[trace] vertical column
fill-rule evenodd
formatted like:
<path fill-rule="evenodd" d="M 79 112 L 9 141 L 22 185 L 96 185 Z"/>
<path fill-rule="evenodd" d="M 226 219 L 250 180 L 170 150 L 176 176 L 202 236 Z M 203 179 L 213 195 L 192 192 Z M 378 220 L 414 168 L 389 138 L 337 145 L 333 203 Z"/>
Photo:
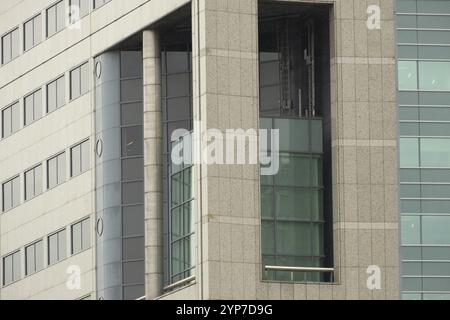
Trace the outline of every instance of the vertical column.
<path fill-rule="evenodd" d="M 193 34 L 194 119 L 202 122 L 203 129 L 219 129 L 223 135 L 227 129 L 257 130 L 259 126 L 258 101 L 259 92 L 258 77 L 258 33 L 257 0 L 228 1 L 192 0 Z M 261 276 L 260 252 L 259 165 L 250 163 L 242 165 L 211 165 L 203 164 L 196 167 L 197 190 L 199 208 L 197 217 L 198 255 L 199 259 L 198 264 L 200 288 L 200 297 L 204 299 L 236 299 L 255 298 L 257 285 Z M 202 145 L 203 151 L 207 147 Z"/>
<path fill-rule="evenodd" d="M 162 164 L 162 120 L 161 97 L 160 62 L 160 52 L 158 35 L 155 31 L 147 30 L 143 32 L 144 103 L 144 156 L 145 178 L 145 227 L 146 283 L 146 295 L 147 299 L 154 299 L 162 294 L 163 278 L 163 210 L 162 199 L 163 195 L 162 178 L 163 167 Z"/>

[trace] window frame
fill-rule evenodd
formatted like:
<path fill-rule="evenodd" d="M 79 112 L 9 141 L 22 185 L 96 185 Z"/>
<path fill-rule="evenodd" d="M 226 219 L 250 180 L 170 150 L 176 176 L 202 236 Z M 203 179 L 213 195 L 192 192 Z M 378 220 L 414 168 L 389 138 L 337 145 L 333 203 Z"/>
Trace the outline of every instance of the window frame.
<path fill-rule="evenodd" d="M 12 210 L 16 208 L 21 204 L 20 185 L 20 175 L 17 175 L 7 180 L 1 184 L 2 204 L 2 212 L 5 213 Z M 11 195 L 10 201 L 11 199 L 11 207 L 7 209 L 5 209 L 5 200 L 6 198 L 4 194 L 5 192 L 5 185 L 9 183 L 11 183 Z M 19 186 L 18 195 L 19 193 L 19 200 L 17 204 L 14 204 L 14 181 L 15 181 L 18 180 Z"/>
<path fill-rule="evenodd" d="M 47 7 L 45 9 L 45 39 L 48 39 L 57 34 L 63 30 L 67 27 L 67 23 L 66 4 L 66 0 L 57 0 Z M 49 34 L 49 24 L 48 26 L 49 18 L 49 12 L 53 7 L 55 10 L 55 32 L 51 34 Z M 63 26 L 58 31 L 58 13 L 57 9 L 59 4 L 62 4 L 63 8 L 63 18 L 64 16 Z"/>
<path fill-rule="evenodd" d="M 91 226 L 91 218 L 90 216 L 88 217 L 83 219 L 70 225 L 70 252 L 71 256 L 76 255 L 85 251 L 91 248 L 92 247 Z M 74 250 L 74 243 L 75 245 L 74 236 L 74 228 L 77 226 L 81 227 L 80 228 L 80 249 L 77 251 Z M 86 247 L 84 247 L 84 234 L 87 233 L 89 242 L 89 245 Z M 87 222 L 88 223 L 88 227 L 89 228 L 85 229 L 86 225 Z"/>
<path fill-rule="evenodd" d="M 58 231 L 54 232 L 47 236 L 47 266 L 52 266 L 68 258 L 67 249 L 67 228 L 63 228 Z M 50 247 L 51 243 L 50 240 L 52 237 L 56 237 L 57 245 L 56 252 L 57 256 L 55 261 L 51 263 L 51 251 Z M 65 238 L 64 257 L 60 257 L 60 233 L 64 233 Z"/>
<path fill-rule="evenodd" d="M 63 151 L 51 157 L 46 160 L 46 190 L 51 190 L 62 184 L 67 181 L 67 177 L 66 164 L 67 160 L 66 155 L 66 151 Z M 52 186 L 50 186 L 50 177 L 49 172 L 50 174 L 50 169 L 49 162 L 56 159 L 56 184 Z M 64 155 L 64 176 L 63 180 L 59 180 L 59 157 L 61 156 Z"/>
<path fill-rule="evenodd" d="M 42 24 L 44 20 L 41 12 L 39 12 L 32 17 L 27 20 L 23 23 L 23 51 L 24 53 L 30 50 L 35 47 L 42 42 Z M 31 47 L 27 48 L 27 46 L 26 25 L 31 22 L 32 22 L 32 43 Z M 37 42 L 36 40 L 35 19 L 39 17 L 41 19 L 40 24 L 39 36 L 39 40 Z"/>
<path fill-rule="evenodd" d="M 45 269 L 45 265 L 44 260 L 45 256 L 44 249 L 44 241 L 43 239 L 39 239 L 30 244 L 25 246 L 24 248 L 25 266 L 25 270 L 24 268 L 25 273 L 25 277 L 27 277 L 37 273 Z M 27 253 L 27 249 L 31 248 L 32 247 L 33 247 L 34 253 L 34 270 L 30 272 L 28 269 Z M 41 266 L 38 270 L 37 264 L 36 253 L 36 246 L 41 243 L 42 247 Z"/>
<path fill-rule="evenodd" d="M 1 139 L 6 139 L 8 138 L 22 129 L 20 118 L 21 117 L 20 110 L 20 100 L 18 100 L 14 102 L 3 108 L 0 112 L 1 130 Z M 10 122 L 10 133 L 7 135 L 5 135 L 4 114 L 8 109 L 11 109 Z M 17 130 L 13 130 L 13 122 L 14 124 L 13 117 L 13 110 L 14 110 L 17 109 L 18 115 L 18 125 Z"/>
<path fill-rule="evenodd" d="M 43 88 L 39 88 L 35 90 L 24 96 L 23 101 L 23 126 L 26 127 L 41 119 L 42 118 L 44 114 L 43 109 Z M 27 123 L 27 107 L 26 102 L 29 97 L 33 97 L 33 119 L 31 122 Z M 35 100 L 36 102 L 35 96 L 39 91 L 40 93 L 41 98 L 40 105 L 40 116 L 36 118 L 36 105 Z"/>
<path fill-rule="evenodd" d="M 43 181 L 44 180 L 43 173 L 43 166 L 41 162 L 33 167 L 24 171 L 24 201 L 27 202 L 43 194 L 44 190 Z M 29 198 L 27 198 L 27 174 L 31 172 L 33 172 L 33 195 Z M 36 171 L 39 167 L 41 170 L 41 188 L 39 192 L 36 192 Z"/>
<path fill-rule="evenodd" d="M 0 54 L 0 65 L 2 66 L 7 64 L 14 60 L 20 56 L 22 52 L 20 45 L 21 41 L 20 40 L 20 26 L 18 25 L 11 29 L 0 36 L 0 49 L 1 47 Z M 10 36 L 10 58 L 9 60 L 5 62 L 4 57 L 4 49 L 3 40 L 6 36 Z M 18 38 L 18 49 L 17 56 L 13 57 L 13 49 L 12 42 L 13 44 L 12 38 L 13 32 L 17 32 Z"/>
<path fill-rule="evenodd" d="M 88 138 L 83 141 L 74 145 L 69 148 L 70 162 L 70 178 L 74 178 L 81 175 L 85 173 L 91 169 L 91 160 L 90 158 L 91 154 L 90 143 L 90 139 Z M 73 154 L 75 148 L 79 148 L 79 170 L 75 175 L 74 171 Z M 83 146 L 88 143 L 88 151 L 87 156 L 88 164 L 87 168 L 83 168 L 83 157 L 84 153 L 83 150 Z"/>
<path fill-rule="evenodd" d="M 86 61 L 69 70 L 68 75 L 69 73 L 69 101 L 72 101 L 77 99 L 83 96 L 88 93 L 90 88 L 89 87 L 90 83 L 89 78 L 89 69 L 90 71 L 89 61 Z M 78 72 L 78 91 L 75 95 L 72 89 L 72 75 L 74 72 Z M 83 67 L 87 68 L 87 72 L 86 77 L 87 75 L 86 84 L 86 90 L 84 91 L 82 90 L 83 86 L 83 77 L 82 79 L 83 72 L 82 74 Z"/>
<path fill-rule="evenodd" d="M 61 108 L 67 104 L 66 93 L 66 75 L 67 74 L 63 73 L 62 74 L 50 81 L 45 84 L 45 114 L 49 114 L 56 111 Z M 55 101 L 55 107 L 53 110 L 49 110 L 49 86 L 53 84 L 55 84 L 55 94 L 56 92 Z M 59 92 L 58 88 L 59 88 L 58 84 L 61 80 L 63 84 L 62 94 L 63 92 L 64 96 L 59 98 L 62 98 L 63 102 L 61 105 L 58 105 L 59 100 L 58 93 Z"/>
<path fill-rule="evenodd" d="M 22 278 L 22 267 L 21 254 L 21 250 L 19 249 L 2 257 L 2 262 L 1 260 L 2 268 L 2 287 L 6 287 L 15 283 L 21 280 Z M 6 275 L 5 260 L 10 257 L 12 258 L 12 259 L 11 282 L 7 283 L 5 281 Z M 14 274 L 15 276 L 14 267 L 14 259 L 16 255 L 18 255 L 19 263 L 19 274 L 17 279 L 15 279 Z"/>

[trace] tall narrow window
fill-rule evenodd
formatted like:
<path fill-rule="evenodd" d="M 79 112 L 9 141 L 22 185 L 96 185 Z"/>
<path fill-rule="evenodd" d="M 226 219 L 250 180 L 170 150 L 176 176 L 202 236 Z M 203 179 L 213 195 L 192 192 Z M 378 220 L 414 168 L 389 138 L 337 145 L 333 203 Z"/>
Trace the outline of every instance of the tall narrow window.
<path fill-rule="evenodd" d="M 287 5 L 265 4 L 260 6 L 259 42 L 260 54 L 260 104 L 261 128 L 271 130 L 279 130 L 280 136 L 279 150 L 272 150 L 270 143 L 267 150 L 261 150 L 270 154 L 279 151 L 279 171 L 275 175 L 261 176 L 261 227 L 263 275 L 265 279 L 287 281 L 332 281 L 332 276 L 329 271 L 333 266 L 331 187 L 331 145 L 329 111 L 330 107 L 329 48 L 328 21 L 329 10 L 327 6 L 315 6 L 314 14 L 304 16 L 305 9 L 312 9 L 313 5 Z M 283 272 L 283 267 L 297 268 L 298 271 Z M 278 18 L 272 13 L 279 10 L 283 12 Z"/>
<path fill-rule="evenodd" d="M 29 125 L 42 117 L 42 90 L 40 89 L 24 98 L 24 122 L 25 126 Z"/>
<path fill-rule="evenodd" d="M 40 43 L 42 38 L 42 23 L 41 14 L 39 14 L 25 23 L 24 26 L 24 50 L 26 51 L 30 49 Z"/>
<path fill-rule="evenodd" d="M 19 31 L 18 27 L 12 31 L 8 33 L 1 38 L 1 64 L 5 64 L 18 57 L 20 49 Z"/>
<path fill-rule="evenodd" d="M 172 148 L 182 146 L 185 154 L 189 153 L 188 134 L 193 129 L 192 112 L 192 89 L 191 46 L 189 33 L 168 32 L 163 38 L 162 43 L 162 91 L 164 130 L 163 134 L 164 160 L 163 178 L 164 184 L 164 207 L 166 223 L 168 230 L 166 253 L 166 267 L 167 273 L 165 279 L 166 283 L 173 283 L 191 276 L 195 266 L 194 261 L 193 249 L 194 243 L 193 239 L 194 235 L 192 181 L 192 167 L 186 157 L 181 165 L 174 165 L 171 156 Z M 173 132 L 178 129 L 185 130 L 186 136 L 172 137 Z"/>
<path fill-rule="evenodd" d="M 89 88 L 89 74 L 88 70 L 89 66 L 87 62 L 81 66 L 74 69 L 70 72 L 70 98 L 71 100 L 75 99 L 88 92 Z"/>
<path fill-rule="evenodd" d="M 65 104 L 65 77 L 63 76 L 53 81 L 47 85 L 47 112 L 49 113 L 61 107 Z"/>
<path fill-rule="evenodd" d="M 9 181 L 4 183 L 2 186 L 2 197 L 3 201 L 2 206 L 3 212 L 5 212 L 12 209 L 16 207 L 20 204 L 20 177 L 16 177 Z"/>
<path fill-rule="evenodd" d="M 63 153 L 47 161 L 47 188 L 50 189 L 62 183 L 66 180 L 66 160 L 65 153 Z"/>
<path fill-rule="evenodd" d="M 19 102 L 17 102 L 12 105 L 2 110 L 2 138 L 6 138 L 16 132 L 20 129 L 20 117 Z"/>
<path fill-rule="evenodd" d="M 71 177 L 79 175 L 87 171 L 90 167 L 90 163 L 89 140 L 88 140 L 72 148 L 71 149 Z"/>
<path fill-rule="evenodd" d="M 67 243 L 66 236 L 66 230 L 64 229 L 48 237 L 48 264 L 51 265 L 56 263 L 66 258 L 67 256 L 67 251 L 66 247 Z"/>
<path fill-rule="evenodd" d="M 46 14 L 46 34 L 48 38 L 61 30 L 65 27 L 65 10 L 64 1 L 61 1 L 47 9 Z"/>
<path fill-rule="evenodd" d="M 82 221 L 71 226 L 71 254 L 75 254 L 83 251 L 87 249 L 91 246 L 90 221 L 89 218 Z"/>
<path fill-rule="evenodd" d="M 10 284 L 19 280 L 20 280 L 21 276 L 21 260 L 20 251 L 18 251 L 14 253 L 3 258 L 3 285 L 6 286 Z"/>
<path fill-rule="evenodd" d="M 40 165 L 26 172 L 25 173 L 25 199 L 26 201 L 31 199 L 39 195 L 43 192 L 42 171 L 42 165 Z"/>
<path fill-rule="evenodd" d="M 77 21 L 82 18 L 88 14 L 89 14 L 91 1 L 89 0 L 70 0 L 69 4 L 71 9 L 70 12 L 70 20 L 72 23 Z"/>
<path fill-rule="evenodd" d="M 43 269 L 44 258 L 43 249 L 43 241 L 41 240 L 25 248 L 25 273 L 27 276 L 37 272 Z"/>

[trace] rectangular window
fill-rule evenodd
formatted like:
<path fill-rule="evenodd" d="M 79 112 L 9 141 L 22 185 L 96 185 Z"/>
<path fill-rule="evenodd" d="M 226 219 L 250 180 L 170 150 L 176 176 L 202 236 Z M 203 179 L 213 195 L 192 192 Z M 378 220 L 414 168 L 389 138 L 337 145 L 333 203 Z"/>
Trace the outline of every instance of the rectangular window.
<path fill-rule="evenodd" d="M 20 117 L 19 102 L 17 102 L 12 105 L 2 110 L 2 138 L 6 138 L 16 132 L 20 129 Z"/>
<path fill-rule="evenodd" d="M 46 22 L 47 20 L 46 29 L 46 34 L 48 38 L 61 30 L 65 27 L 65 12 L 64 1 L 61 1 L 47 9 L 46 14 Z"/>
<path fill-rule="evenodd" d="M 96 9 L 111 1 L 112 0 L 94 0 L 94 9 Z"/>
<path fill-rule="evenodd" d="M 40 43 L 42 39 L 42 21 L 41 14 L 39 14 L 25 23 L 24 26 L 24 50 L 26 51 L 30 49 Z"/>
<path fill-rule="evenodd" d="M 25 201 L 29 200 L 39 195 L 43 192 L 42 171 L 42 165 L 40 165 L 26 172 L 25 173 Z"/>
<path fill-rule="evenodd" d="M 52 82 L 47 85 L 47 111 L 48 113 L 53 111 L 61 107 L 65 104 L 65 77 L 63 76 Z"/>
<path fill-rule="evenodd" d="M 419 86 L 421 90 L 440 91 L 450 91 L 450 62 L 424 61 L 419 61 Z"/>
<path fill-rule="evenodd" d="M 418 90 L 417 75 L 417 61 L 398 61 L 398 84 L 399 90 Z"/>
<path fill-rule="evenodd" d="M 89 170 L 90 166 L 89 140 L 88 140 L 76 146 L 71 149 L 71 177 L 74 177 L 83 173 Z"/>
<path fill-rule="evenodd" d="M 88 14 L 89 14 L 90 6 L 90 0 L 70 0 L 69 4 L 70 8 L 70 22 L 73 23 L 79 20 Z"/>
<path fill-rule="evenodd" d="M 43 241 L 41 240 L 25 248 L 25 275 L 30 275 L 39 271 L 43 269 L 44 258 L 43 247 Z"/>
<path fill-rule="evenodd" d="M 35 92 L 24 98 L 24 124 L 25 126 L 29 125 L 42 117 L 42 90 L 40 89 Z"/>
<path fill-rule="evenodd" d="M 3 258 L 3 285 L 6 286 L 10 284 L 19 280 L 20 280 L 21 276 L 21 270 L 20 251 L 18 251 L 14 253 Z"/>
<path fill-rule="evenodd" d="M 20 204 L 20 177 L 17 177 L 3 184 L 2 189 L 2 196 L 3 202 L 2 206 L 3 208 L 3 212 L 5 212 L 12 209 L 16 207 Z"/>
<path fill-rule="evenodd" d="M 17 27 L 16 29 L 3 36 L 1 39 L 1 46 L 2 50 L 1 53 L 1 64 L 5 64 L 18 57 L 20 49 L 19 30 Z"/>
<path fill-rule="evenodd" d="M 88 249 L 91 245 L 90 222 L 89 218 L 75 224 L 71 228 L 71 254 L 76 254 L 85 250 Z"/>
<path fill-rule="evenodd" d="M 66 169 L 65 171 L 66 165 L 66 160 L 65 153 L 63 153 L 47 161 L 47 188 L 50 189 L 62 183 L 66 180 Z"/>
<path fill-rule="evenodd" d="M 70 99 L 72 100 L 77 98 L 83 95 L 88 92 L 89 88 L 89 70 L 88 72 L 89 66 L 87 62 L 81 66 L 74 69 L 70 73 Z"/>
<path fill-rule="evenodd" d="M 48 264 L 51 265 L 66 258 L 67 257 L 66 252 L 66 230 L 62 230 L 48 237 Z"/>

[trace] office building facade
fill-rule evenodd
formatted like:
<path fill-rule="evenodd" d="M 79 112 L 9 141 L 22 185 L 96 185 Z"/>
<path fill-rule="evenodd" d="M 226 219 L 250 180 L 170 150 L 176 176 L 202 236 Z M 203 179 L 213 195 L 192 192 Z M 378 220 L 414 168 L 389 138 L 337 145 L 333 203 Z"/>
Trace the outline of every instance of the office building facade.
<path fill-rule="evenodd" d="M 449 184 L 449 126 L 448 119 L 450 91 L 450 50 L 448 38 L 450 23 L 450 1 L 401 1 L 397 2 L 397 27 L 399 128 L 400 140 L 400 186 L 402 238 L 401 260 L 402 264 L 402 294 L 404 299 L 422 300 L 450 299 L 449 264 L 450 255 L 448 231 L 450 226 L 449 209 L 449 194 L 447 189 Z"/>
<path fill-rule="evenodd" d="M 279 1 L 237 0 L 140 0 L 120 1 L 60 0 L 18 1 L 10 0 L 2 2 L 0 25 L 1 42 L 0 93 L 1 122 L 0 163 L 1 202 L 0 227 L 1 284 L 0 299 L 287 299 L 400 299 L 400 264 L 398 134 L 396 81 L 395 0 L 365 1 L 337 0 Z"/>

